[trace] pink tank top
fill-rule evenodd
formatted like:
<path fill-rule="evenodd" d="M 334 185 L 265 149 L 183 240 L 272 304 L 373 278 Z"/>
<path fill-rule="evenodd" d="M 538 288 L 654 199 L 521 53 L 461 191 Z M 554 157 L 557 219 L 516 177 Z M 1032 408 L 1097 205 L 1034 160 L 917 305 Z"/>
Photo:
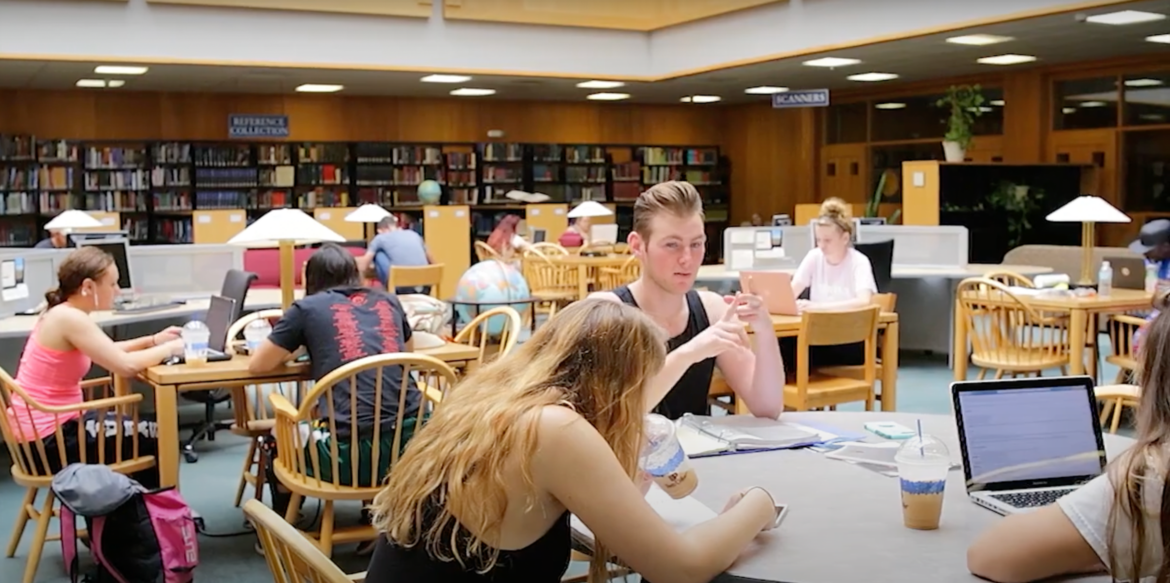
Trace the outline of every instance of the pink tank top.
<path fill-rule="evenodd" d="M 34 328 L 27 341 L 20 360 L 15 382 L 38 404 L 46 406 L 67 406 L 81 403 L 85 400 L 80 382 L 91 368 L 92 360 L 79 350 L 61 351 L 42 346 L 37 340 L 38 329 Z M 55 422 L 63 423 L 79 417 L 79 413 L 63 414 L 59 416 L 39 411 L 25 404 L 19 395 L 15 395 L 7 413 L 18 439 L 25 441 L 44 438 L 52 434 L 56 427 Z"/>

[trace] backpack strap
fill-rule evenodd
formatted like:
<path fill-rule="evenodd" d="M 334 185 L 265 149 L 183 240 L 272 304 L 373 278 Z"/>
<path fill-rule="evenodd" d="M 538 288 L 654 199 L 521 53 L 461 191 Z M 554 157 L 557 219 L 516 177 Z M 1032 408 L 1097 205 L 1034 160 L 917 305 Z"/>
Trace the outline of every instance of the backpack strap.
<path fill-rule="evenodd" d="M 79 564 L 77 548 L 77 536 L 75 516 L 66 504 L 61 504 L 59 510 L 59 517 L 60 537 L 62 548 L 62 553 L 67 573 L 72 583 L 78 583 L 79 578 L 78 571 Z"/>
<path fill-rule="evenodd" d="M 92 518 L 92 528 L 90 533 L 91 545 L 90 549 L 94 556 L 95 561 L 114 578 L 117 583 L 129 583 L 127 579 L 104 557 L 102 546 L 102 535 L 106 518 L 102 516 Z"/>

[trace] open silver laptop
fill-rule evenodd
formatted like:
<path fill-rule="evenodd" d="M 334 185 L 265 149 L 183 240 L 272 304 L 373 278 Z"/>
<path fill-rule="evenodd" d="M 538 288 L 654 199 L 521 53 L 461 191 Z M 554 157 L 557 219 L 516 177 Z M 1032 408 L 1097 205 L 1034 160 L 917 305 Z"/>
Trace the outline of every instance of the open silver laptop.
<path fill-rule="evenodd" d="M 1119 289 L 1145 290 L 1146 262 L 1143 257 L 1132 257 L 1114 256 L 1104 258 L 1109 261 L 1113 272 L 1113 287 Z"/>
<path fill-rule="evenodd" d="M 1106 463 L 1103 439 L 1097 415 L 1092 379 L 1086 376 L 955 382 L 951 387 L 968 495 L 973 502 L 1004 515 L 1025 512 L 1050 504 L 1103 472 Z"/>

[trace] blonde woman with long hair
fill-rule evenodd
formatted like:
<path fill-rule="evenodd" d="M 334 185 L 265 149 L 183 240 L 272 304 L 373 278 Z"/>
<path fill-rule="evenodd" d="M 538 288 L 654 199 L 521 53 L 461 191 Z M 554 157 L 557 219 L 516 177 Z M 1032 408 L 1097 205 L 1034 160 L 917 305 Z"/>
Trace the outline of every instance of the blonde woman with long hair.
<path fill-rule="evenodd" d="M 597 583 L 608 580 L 604 559 L 612 554 L 648 579 L 675 583 L 706 582 L 727 568 L 757 534 L 775 521 L 771 495 L 757 487 L 738 494 L 720 516 L 680 534 L 674 530 L 646 502 L 636 483 L 646 409 L 645 384 L 661 370 L 665 357 L 665 339 L 659 327 L 634 308 L 603 300 L 586 300 L 571 304 L 510 355 L 478 370 L 447 396 L 426 425 L 417 433 L 373 505 L 376 526 L 382 533 L 365 580 L 371 583 L 405 581 L 553 583 L 560 580 L 570 560 L 569 513 L 578 516 L 597 537 L 589 581 Z"/>
<path fill-rule="evenodd" d="M 1139 353 L 1141 396 L 1137 412 L 1137 442 L 1111 464 L 1106 472 L 1051 505 L 1029 513 L 1009 516 L 983 534 L 968 551 L 968 565 L 973 574 L 1002 583 L 1034 581 L 1073 573 L 1108 571 L 1114 581 L 1169 583 L 1170 575 L 1170 491 L 1164 487 L 1170 476 L 1170 312 L 1166 312 L 1166 295 L 1156 302 L 1163 312 L 1151 322 L 1146 339 Z"/>

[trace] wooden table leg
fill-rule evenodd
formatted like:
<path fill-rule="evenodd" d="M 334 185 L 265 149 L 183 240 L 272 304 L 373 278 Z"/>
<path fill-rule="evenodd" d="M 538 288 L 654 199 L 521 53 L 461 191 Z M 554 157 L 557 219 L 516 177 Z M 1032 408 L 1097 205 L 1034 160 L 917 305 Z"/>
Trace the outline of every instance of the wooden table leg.
<path fill-rule="evenodd" d="M 968 333 L 961 303 L 956 299 L 953 311 L 953 334 L 952 359 L 954 375 L 953 380 L 960 381 L 966 380 L 968 370 Z"/>
<path fill-rule="evenodd" d="M 899 334 L 899 322 L 891 322 L 885 329 L 882 351 L 882 366 L 883 374 L 881 380 L 881 411 L 895 411 L 897 394 L 896 386 L 898 371 Z"/>
<path fill-rule="evenodd" d="M 155 411 L 158 434 L 158 447 L 157 460 L 160 477 L 160 486 L 164 488 L 169 487 L 178 487 L 179 483 L 180 443 L 178 435 L 179 431 L 177 413 L 177 388 L 172 385 L 154 386 L 155 400 Z"/>
<path fill-rule="evenodd" d="M 1070 313 L 1069 332 L 1069 345 L 1070 349 L 1068 375 L 1079 375 L 1084 374 L 1084 355 L 1086 343 L 1086 337 L 1088 316 L 1086 311 L 1082 309 L 1071 309 Z"/>

